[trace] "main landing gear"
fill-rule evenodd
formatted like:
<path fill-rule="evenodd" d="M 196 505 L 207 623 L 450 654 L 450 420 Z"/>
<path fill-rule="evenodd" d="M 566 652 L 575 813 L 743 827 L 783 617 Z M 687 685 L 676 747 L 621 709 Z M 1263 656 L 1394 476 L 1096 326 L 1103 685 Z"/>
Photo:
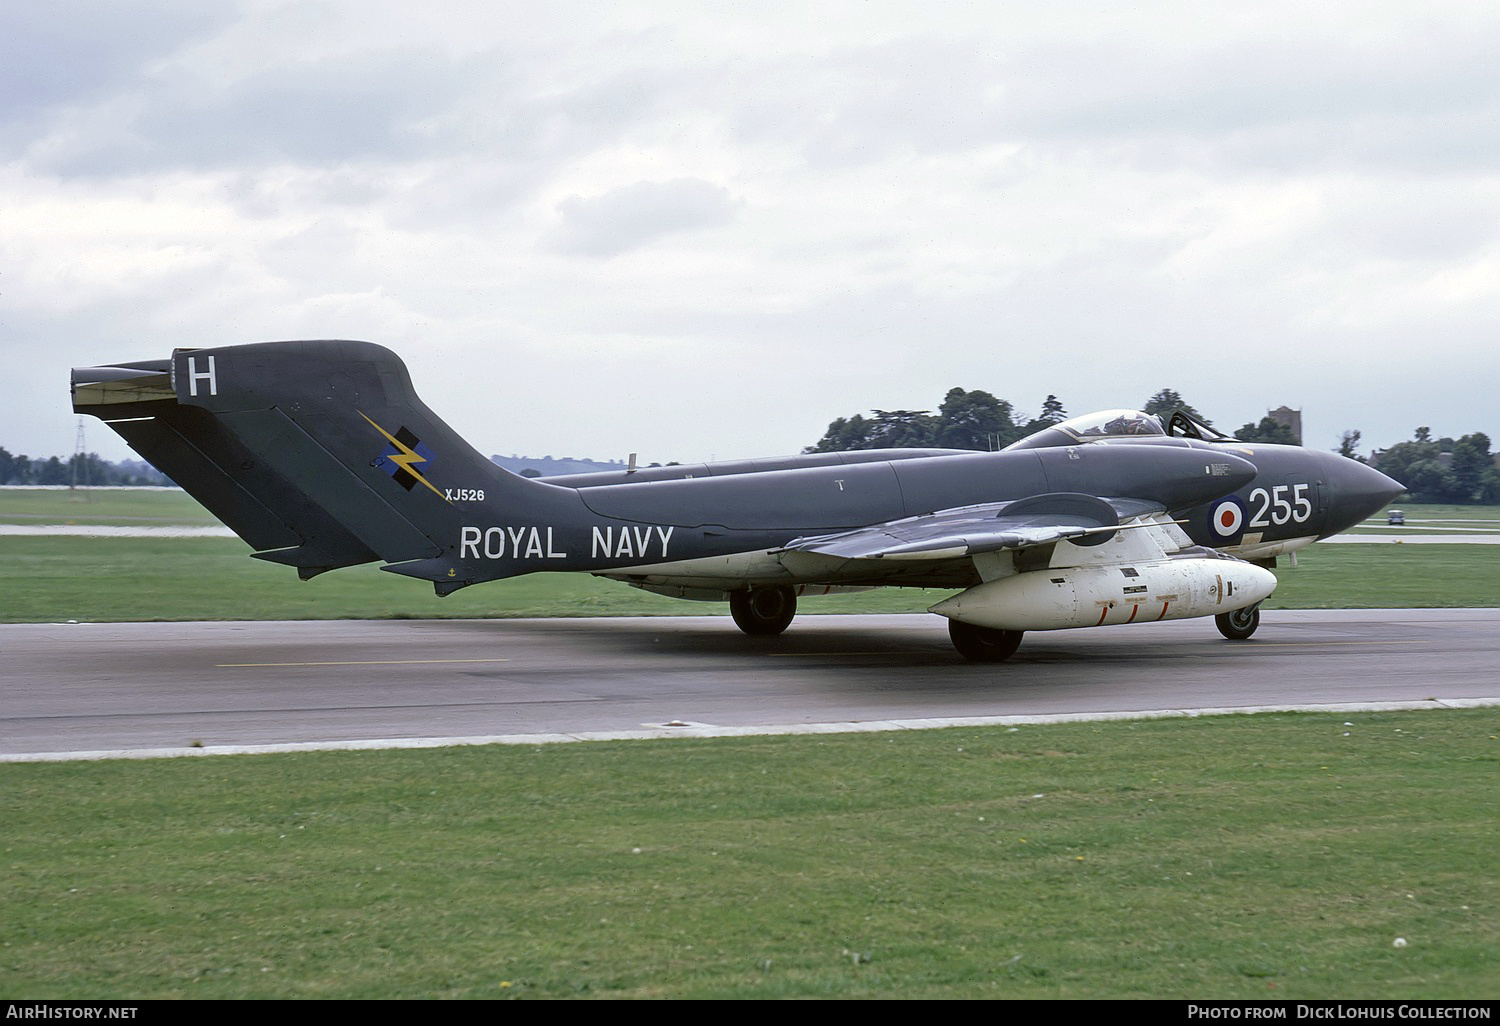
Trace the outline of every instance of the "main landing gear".
<path fill-rule="evenodd" d="M 745 634 L 753 636 L 774 636 L 783 632 L 793 620 L 797 605 L 796 596 L 792 588 L 783 586 L 736 591 L 730 594 L 730 610 L 735 623 Z"/>
<path fill-rule="evenodd" d="M 957 650 L 966 660 L 977 662 L 999 662 L 1006 659 L 1016 651 L 1024 635 L 1023 631 L 1006 630 L 980 627 L 950 619 L 949 624 L 950 639 Z"/>
<path fill-rule="evenodd" d="M 1216 627 L 1225 638 L 1236 641 L 1248 640 L 1255 632 L 1260 623 L 1259 603 L 1246 608 L 1216 615 L 1215 620 Z"/>

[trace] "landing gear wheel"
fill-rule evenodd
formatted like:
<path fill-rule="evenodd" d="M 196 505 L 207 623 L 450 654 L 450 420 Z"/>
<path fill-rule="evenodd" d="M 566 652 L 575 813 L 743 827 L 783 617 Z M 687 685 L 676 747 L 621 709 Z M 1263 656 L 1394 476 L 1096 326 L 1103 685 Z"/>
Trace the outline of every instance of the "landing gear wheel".
<path fill-rule="evenodd" d="M 1249 639 L 1259 627 L 1259 603 L 1246 608 L 1216 615 L 1215 624 L 1220 633 L 1229 640 L 1240 641 Z"/>
<path fill-rule="evenodd" d="M 950 639 L 958 652 L 967 660 L 975 662 L 1002 662 L 1016 651 L 1024 635 L 1023 631 L 1004 630 L 981 627 L 949 619 Z"/>
<path fill-rule="evenodd" d="M 796 612 L 796 596 L 791 588 L 782 586 L 756 589 L 730 593 L 730 610 L 735 623 L 745 634 L 753 636 L 773 636 L 782 633 L 792 621 Z"/>

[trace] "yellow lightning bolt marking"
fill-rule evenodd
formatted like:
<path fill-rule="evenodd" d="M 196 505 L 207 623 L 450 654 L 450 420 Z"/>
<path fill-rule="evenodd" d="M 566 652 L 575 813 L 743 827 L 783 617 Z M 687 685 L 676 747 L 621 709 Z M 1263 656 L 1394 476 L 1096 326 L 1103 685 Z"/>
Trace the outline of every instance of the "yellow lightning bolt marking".
<path fill-rule="evenodd" d="M 393 445 L 398 449 L 400 453 L 387 457 L 404 469 L 418 481 L 446 502 L 447 498 L 416 469 L 415 464 L 427 461 L 427 458 L 421 456 L 400 441 L 362 412 L 357 412 Z"/>

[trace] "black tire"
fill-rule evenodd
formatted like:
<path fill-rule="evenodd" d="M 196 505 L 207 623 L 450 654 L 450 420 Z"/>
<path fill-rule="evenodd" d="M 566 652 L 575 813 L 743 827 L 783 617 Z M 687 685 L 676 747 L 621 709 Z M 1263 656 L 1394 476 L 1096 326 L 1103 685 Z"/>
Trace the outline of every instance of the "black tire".
<path fill-rule="evenodd" d="M 745 634 L 753 636 L 775 636 L 783 632 L 793 620 L 796 612 L 796 595 L 789 586 L 754 589 L 730 594 L 730 610 L 735 623 Z"/>
<path fill-rule="evenodd" d="M 1220 633 L 1227 639 L 1235 641 L 1248 640 L 1256 631 L 1260 623 L 1259 604 L 1255 605 L 1215 616 L 1215 624 Z"/>
<path fill-rule="evenodd" d="M 980 627 L 949 619 L 950 639 L 958 652 L 967 660 L 974 662 L 1001 662 L 1010 657 L 1017 649 L 1024 635 L 1023 631 L 1004 630 Z"/>

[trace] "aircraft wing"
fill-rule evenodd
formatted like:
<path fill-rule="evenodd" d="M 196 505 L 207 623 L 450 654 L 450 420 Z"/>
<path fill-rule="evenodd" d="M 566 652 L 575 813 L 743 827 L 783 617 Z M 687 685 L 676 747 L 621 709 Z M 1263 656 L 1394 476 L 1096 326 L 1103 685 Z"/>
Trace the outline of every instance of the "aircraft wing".
<path fill-rule="evenodd" d="M 1101 498 L 1079 493 L 1050 493 L 1013 501 L 961 507 L 833 534 L 797 538 L 779 551 L 854 560 L 900 560 L 923 561 L 947 560 L 1002 550 L 1033 548 L 1067 540 L 1083 545 L 1101 542 L 1119 530 L 1155 524 L 1150 518 L 1165 511 L 1161 504 L 1132 498 Z"/>

